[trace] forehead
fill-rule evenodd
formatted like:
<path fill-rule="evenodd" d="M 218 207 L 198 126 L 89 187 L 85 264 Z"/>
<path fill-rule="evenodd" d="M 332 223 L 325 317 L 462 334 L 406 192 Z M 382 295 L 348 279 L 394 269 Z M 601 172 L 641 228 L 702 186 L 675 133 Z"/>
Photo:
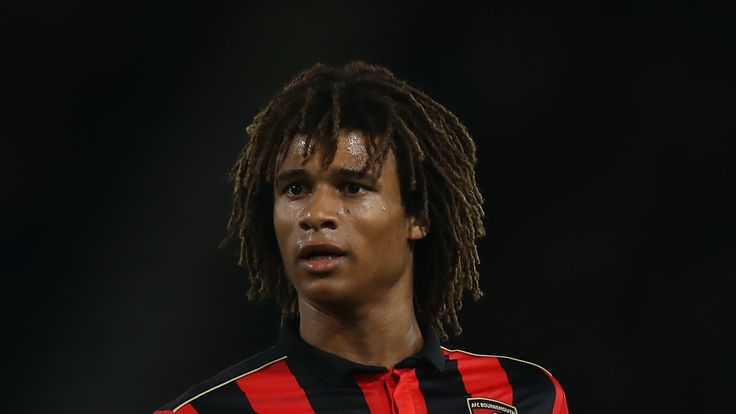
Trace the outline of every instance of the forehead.
<path fill-rule="evenodd" d="M 292 138 L 288 145 L 277 166 L 276 171 L 302 166 L 308 163 L 313 163 L 321 169 L 328 169 L 332 164 L 359 170 L 367 167 L 371 161 L 371 155 L 378 155 L 379 161 L 375 164 L 380 164 L 380 154 L 373 154 L 369 148 L 371 144 L 365 134 L 358 130 L 340 131 L 335 141 L 325 139 L 319 140 L 311 138 L 305 135 L 298 135 Z M 327 154 L 330 145 L 334 146 L 334 154 Z"/>

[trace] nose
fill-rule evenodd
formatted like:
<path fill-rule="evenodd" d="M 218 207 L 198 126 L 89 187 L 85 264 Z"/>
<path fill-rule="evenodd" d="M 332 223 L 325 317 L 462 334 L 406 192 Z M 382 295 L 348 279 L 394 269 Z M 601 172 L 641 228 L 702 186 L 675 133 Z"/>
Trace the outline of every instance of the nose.
<path fill-rule="evenodd" d="M 337 228 L 337 214 L 339 201 L 331 194 L 329 189 L 318 186 L 308 198 L 301 215 L 299 222 L 300 228 L 306 231 L 311 229 L 317 231 L 327 229 L 333 230 Z"/>

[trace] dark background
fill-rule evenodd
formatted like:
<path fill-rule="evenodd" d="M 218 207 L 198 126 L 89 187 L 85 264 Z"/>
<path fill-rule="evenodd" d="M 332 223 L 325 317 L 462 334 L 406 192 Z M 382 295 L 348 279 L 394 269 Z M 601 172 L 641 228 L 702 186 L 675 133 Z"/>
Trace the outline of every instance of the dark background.
<path fill-rule="evenodd" d="M 148 413 L 192 385 L 273 342 L 279 318 L 275 307 L 249 304 L 245 299 L 246 277 L 235 263 L 235 248 L 219 249 L 230 205 L 229 169 L 245 141 L 244 127 L 286 80 L 317 61 L 340 65 L 354 58 L 385 65 L 456 113 L 477 139 L 480 159 L 478 181 L 486 197 L 488 235 L 479 242 L 484 300 L 467 303 L 461 317 L 466 332 L 451 343 L 475 352 L 510 355 L 539 363 L 549 369 L 565 387 L 572 413 L 668 412 L 725 412 L 736 382 L 726 334 L 733 331 L 736 213 L 730 144 L 735 133 L 734 15 L 711 5 L 661 4 L 540 8 L 439 6 L 428 3 L 293 4 L 261 2 L 236 6 L 76 2 L 54 4 L 28 3 L 3 6 L 4 128 L 2 156 L 2 252 L 5 378 L 10 394 L 4 401 L 4 412 Z"/>

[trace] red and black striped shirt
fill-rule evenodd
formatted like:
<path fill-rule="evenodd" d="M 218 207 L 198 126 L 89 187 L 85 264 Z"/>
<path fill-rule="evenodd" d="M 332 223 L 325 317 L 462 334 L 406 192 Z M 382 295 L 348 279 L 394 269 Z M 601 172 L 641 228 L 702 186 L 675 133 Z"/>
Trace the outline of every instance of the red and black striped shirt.
<path fill-rule="evenodd" d="M 474 414 L 568 414 L 564 391 L 551 374 L 537 365 L 507 357 L 479 355 L 441 347 L 436 333 L 429 326 L 423 326 L 424 345 L 419 353 L 404 360 L 391 369 L 363 365 L 346 360 L 313 347 L 302 340 L 295 324 L 286 322 L 282 325 L 278 341 L 274 346 L 224 371 L 207 381 L 195 386 L 154 414 L 237 414 L 256 413 L 260 414 L 343 413 L 384 414 L 395 413 L 449 414 L 453 413 Z"/>

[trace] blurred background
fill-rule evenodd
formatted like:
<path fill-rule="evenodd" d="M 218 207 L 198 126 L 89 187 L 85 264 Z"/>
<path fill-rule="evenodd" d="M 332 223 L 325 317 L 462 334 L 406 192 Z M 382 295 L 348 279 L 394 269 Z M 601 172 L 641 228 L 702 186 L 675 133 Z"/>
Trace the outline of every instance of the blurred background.
<path fill-rule="evenodd" d="M 241 2 L 237 5 L 73 1 L 16 3 L 2 6 L 4 89 L 2 169 L 2 252 L 4 339 L 6 393 L 3 412 L 148 413 L 191 386 L 270 344 L 276 339 L 279 315 L 274 305 L 248 304 L 246 275 L 236 264 L 235 247 L 220 249 L 231 200 L 226 175 L 245 142 L 244 128 L 259 109 L 293 75 L 316 62 L 340 65 L 354 58 L 385 65 L 456 113 L 477 140 L 480 160 L 477 179 L 485 196 L 488 235 L 479 242 L 484 298 L 475 304 L 469 299 L 460 317 L 466 332 L 449 343 L 475 352 L 508 355 L 537 362 L 550 370 L 566 388 L 571 413 L 670 412 L 680 411 L 727 412 L 735 384 L 731 342 L 736 248 L 736 211 L 732 144 L 736 110 L 733 13 L 701 3 L 531 8 L 510 5 L 478 6 L 400 2 L 323 3 Z"/>

